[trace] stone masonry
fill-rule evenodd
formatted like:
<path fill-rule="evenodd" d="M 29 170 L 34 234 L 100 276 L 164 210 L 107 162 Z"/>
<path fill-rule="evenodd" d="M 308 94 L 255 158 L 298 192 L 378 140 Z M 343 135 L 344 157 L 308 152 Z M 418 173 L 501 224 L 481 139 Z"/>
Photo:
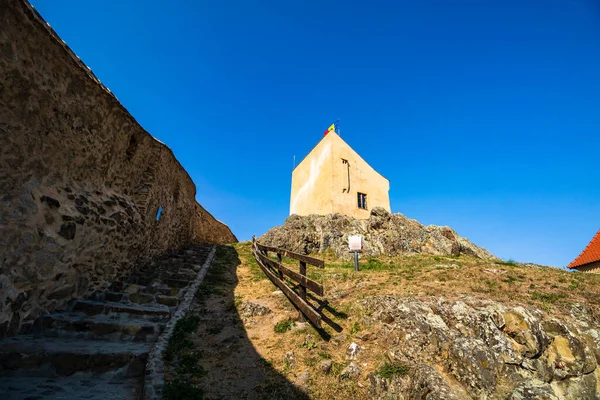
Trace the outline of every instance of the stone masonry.
<path fill-rule="evenodd" d="M 74 298 L 81 298 L 107 286 L 117 277 L 131 273 L 133 266 L 172 249 L 194 242 L 225 243 L 237 241 L 228 227 L 215 219 L 195 201 L 196 187 L 170 149 L 147 133 L 25 0 L 0 0 L 0 163 L 0 337 L 26 333 L 40 314 L 53 312 Z"/>

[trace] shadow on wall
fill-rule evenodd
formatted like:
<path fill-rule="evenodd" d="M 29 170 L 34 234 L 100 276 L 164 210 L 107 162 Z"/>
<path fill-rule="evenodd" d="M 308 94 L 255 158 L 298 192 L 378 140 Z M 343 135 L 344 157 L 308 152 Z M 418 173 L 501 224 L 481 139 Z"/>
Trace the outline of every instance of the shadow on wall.
<path fill-rule="evenodd" d="M 237 311 L 238 301 L 234 293 L 238 280 L 236 270 L 241 263 L 237 250 L 229 246 L 219 246 L 215 259 L 197 293 L 194 301 L 185 319 L 198 322 L 198 329 L 192 329 L 188 337 L 182 340 L 192 339 L 193 345 L 178 346 L 171 338 L 170 348 L 179 349 L 167 352 L 167 363 L 166 368 L 172 378 L 165 387 L 163 395 L 165 400 L 171 400 L 185 398 L 237 398 L 260 399 L 309 399 L 308 395 L 290 382 L 287 378 L 274 369 L 256 350 L 245 329 L 242 317 Z M 287 366 L 293 369 L 293 365 Z"/>

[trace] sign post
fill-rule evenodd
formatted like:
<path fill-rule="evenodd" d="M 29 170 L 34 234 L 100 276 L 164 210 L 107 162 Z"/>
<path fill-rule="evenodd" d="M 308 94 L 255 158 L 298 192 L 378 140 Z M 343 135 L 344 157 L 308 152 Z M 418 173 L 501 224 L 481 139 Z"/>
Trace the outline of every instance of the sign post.
<path fill-rule="evenodd" d="M 353 235 L 348 237 L 348 239 L 349 247 L 350 251 L 354 252 L 354 261 L 355 271 L 359 272 L 358 263 L 358 253 L 363 251 L 362 250 L 362 236 L 360 235 Z"/>

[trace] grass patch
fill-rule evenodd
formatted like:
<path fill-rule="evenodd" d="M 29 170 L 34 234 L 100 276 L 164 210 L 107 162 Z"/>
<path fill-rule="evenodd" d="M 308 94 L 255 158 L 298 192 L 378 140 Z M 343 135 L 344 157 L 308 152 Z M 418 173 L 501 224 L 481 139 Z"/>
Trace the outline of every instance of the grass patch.
<path fill-rule="evenodd" d="M 520 278 L 512 275 L 508 275 L 505 279 L 501 280 L 506 283 L 511 284 L 515 282 L 520 282 L 521 280 Z"/>
<path fill-rule="evenodd" d="M 531 294 L 532 299 L 540 301 L 545 303 L 549 303 L 553 304 L 567 297 L 565 294 L 559 293 L 546 293 L 533 291 Z"/>
<path fill-rule="evenodd" d="M 358 267 L 362 270 L 380 270 L 389 269 L 390 267 L 391 266 L 385 264 L 379 260 L 375 258 L 368 258 L 366 264 L 361 265 Z"/>
<path fill-rule="evenodd" d="M 173 381 L 165 384 L 163 392 L 163 400 L 201 400 L 204 398 L 204 394 L 202 390 L 191 385 L 190 383 L 178 380 Z"/>
<path fill-rule="evenodd" d="M 386 362 L 375 372 L 380 376 L 385 379 L 389 379 L 395 376 L 402 375 L 406 375 L 410 372 L 410 368 L 402 363 L 396 362 Z"/>
<path fill-rule="evenodd" d="M 179 366 L 177 370 L 178 374 L 186 375 L 190 375 L 196 377 L 202 377 L 207 373 L 202 366 L 198 364 L 199 354 L 195 352 L 183 356 L 179 362 Z"/>
<path fill-rule="evenodd" d="M 361 331 L 361 326 L 357 323 L 359 322 L 354 322 L 350 330 L 350 334 L 353 335 Z"/>
<path fill-rule="evenodd" d="M 294 321 L 290 319 L 286 319 L 278 322 L 277 323 L 274 328 L 274 332 L 277 333 L 283 333 L 287 331 L 291 330 L 294 324 Z"/>
<path fill-rule="evenodd" d="M 171 360 L 174 355 L 181 353 L 182 351 L 193 347 L 193 342 L 189 340 L 188 335 L 196 330 L 199 325 L 200 318 L 197 316 L 187 314 L 176 323 L 173 333 L 169 340 L 166 353 L 166 359 Z"/>

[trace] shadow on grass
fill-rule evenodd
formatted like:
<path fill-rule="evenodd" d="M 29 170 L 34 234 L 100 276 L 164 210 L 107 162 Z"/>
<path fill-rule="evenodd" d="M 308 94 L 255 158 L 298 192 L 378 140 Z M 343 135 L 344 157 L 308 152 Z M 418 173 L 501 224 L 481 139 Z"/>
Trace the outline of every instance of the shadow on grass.
<path fill-rule="evenodd" d="M 236 269 L 241 263 L 237 250 L 230 246 L 219 246 L 214 260 L 196 294 L 194 302 L 188 313 L 186 322 L 188 333 L 177 338 L 185 347 L 169 354 L 168 367 L 170 378 L 165 388 L 164 399 L 309 399 L 308 395 L 294 385 L 257 352 L 244 327 L 243 321 L 237 310 L 238 299 L 234 296 L 234 290 L 238 283 Z"/>

